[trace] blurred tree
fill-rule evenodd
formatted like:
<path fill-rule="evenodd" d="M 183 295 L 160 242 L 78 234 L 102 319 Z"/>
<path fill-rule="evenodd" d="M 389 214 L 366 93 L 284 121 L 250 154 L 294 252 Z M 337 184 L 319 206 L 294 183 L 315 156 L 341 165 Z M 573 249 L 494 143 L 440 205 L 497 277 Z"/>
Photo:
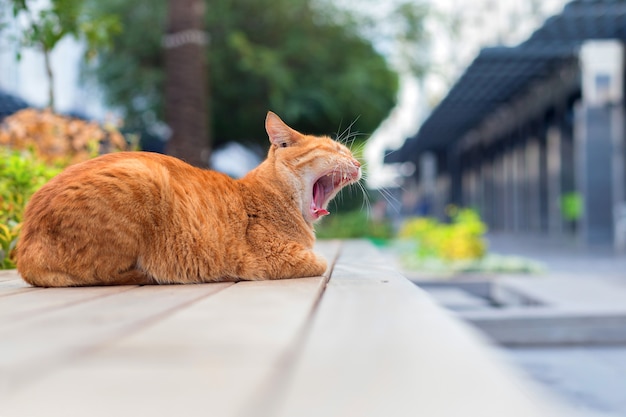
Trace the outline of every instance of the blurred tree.
<path fill-rule="evenodd" d="M 210 70 L 212 131 L 215 145 L 231 140 L 267 143 L 262 121 L 268 108 L 275 111 L 295 128 L 310 133 L 337 132 L 358 118 L 353 130 L 371 133 L 395 104 L 398 76 L 389 69 L 386 61 L 360 33 L 359 19 L 335 8 L 329 0 L 212 0 L 206 10 L 205 23 L 211 40 L 206 49 Z M 128 124 L 136 127 L 147 126 L 163 118 L 164 59 L 161 43 L 166 20 L 165 4 L 161 2 L 114 0 L 103 2 L 91 0 L 104 14 L 115 13 L 121 17 L 126 32 L 115 40 L 115 48 L 103 56 L 95 70 L 110 103 L 119 106 L 125 111 Z"/>
<path fill-rule="evenodd" d="M 432 3 L 427 0 L 395 0 L 381 4 L 380 0 L 358 0 L 359 7 L 350 13 L 331 16 L 337 22 L 348 21 L 354 21 L 359 32 L 363 37 L 377 44 L 377 49 L 382 51 L 392 62 L 395 69 L 404 74 L 408 74 L 419 79 L 425 76 L 428 71 L 432 70 L 430 65 L 429 52 L 430 31 L 427 27 L 427 18 L 432 17 L 430 24 L 434 20 L 440 20 L 441 16 L 433 13 Z"/>
<path fill-rule="evenodd" d="M 50 0 L 47 7 L 41 8 L 41 3 L 31 0 L 0 0 L 0 30 L 9 26 L 9 19 L 15 19 L 20 18 L 22 23 L 17 25 L 20 30 L 16 39 L 20 47 L 32 47 L 37 48 L 43 53 L 46 72 L 49 84 L 48 95 L 48 106 L 54 111 L 54 75 L 50 60 L 50 54 L 60 40 L 69 35 L 85 41 L 87 58 L 94 56 L 97 50 L 110 44 L 111 36 L 121 31 L 120 23 L 116 16 L 104 13 L 93 13 L 93 9 L 87 8 L 84 0 Z M 7 11 L 13 15 L 7 17 Z M 18 58 L 21 56 L 18 48 Z"/>
<path fill-rule="evenodd" d="M 167 153 L 180 158 L 193 165 L 202 167 L 208 165 L 210 144 L 209 139 L 206 81 L 208 75 L 204 53 L 207 37 L 204 31 L 204 0 L 168 0 L 167 32 L 163 39 L 163 46 L 165 50 L 165 90 L 164 111 L 165 119 L 171 130 L 171 135 L 167 147 Z"/>

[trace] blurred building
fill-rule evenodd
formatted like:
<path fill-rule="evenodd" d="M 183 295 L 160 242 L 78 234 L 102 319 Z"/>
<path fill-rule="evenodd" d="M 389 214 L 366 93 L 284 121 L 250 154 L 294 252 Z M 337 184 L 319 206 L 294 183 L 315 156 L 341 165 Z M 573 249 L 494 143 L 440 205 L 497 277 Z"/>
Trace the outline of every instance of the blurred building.
<path fill-rule="evenodd" d="M 374 189 L 394 189 L 398 184 L 398 172 L 395 167 L 383 165 L 383 155 L 400 147 L 407 137 L 413 135 L 423 121 L 444 96 L 483 47 L 496 45 L 507 46 L 517 45 L 528 37 L 548 18 L 561 10 L 568 0 L 423 0 L 428 6 L 430 11 L 424 23 L 425 38 L 417 53 L 426 61 L 431 70 L 418 79 L 403 65 L 401 56 L 402 44 L 387 43 L 383 49 L 375 39 L 375 46 L 388 58 L 390 63 L 400 73 L 400 86 L 397 104 L 388 117 L 370 137 L 364 152 L 368 167 L 367 186 Z M 377 6 L 368 9 L 373 16 L 380 12 Z M 379 5 L 388 7 L 398 1 L 392 0 Z M 353 0 L 355 8 L 364 0 Z"/>
<path fill-rule="evenodd" d="M 626 182 L 624 134 L 624 41 L 626 37 L 626 0 L 573 0 L 561 13 L 550 18 L 524 42 L 514 47 L 495 47 L 482 50 L 422 125 L 417 134 L 406 142 L 401 149 L 385 158 L 387 163 L 413 163 L 416 168 L 410 180 L 418 184 L 416 204 L 426 204 L 432 215 L 444 216 L 445 206 L 450 203 L 478 208 L 491 229 L 522 233 L 534 233 L 557 237 L 576 237 L 586 244 L 622 244 L 626 238 L 625 211 Z"/>

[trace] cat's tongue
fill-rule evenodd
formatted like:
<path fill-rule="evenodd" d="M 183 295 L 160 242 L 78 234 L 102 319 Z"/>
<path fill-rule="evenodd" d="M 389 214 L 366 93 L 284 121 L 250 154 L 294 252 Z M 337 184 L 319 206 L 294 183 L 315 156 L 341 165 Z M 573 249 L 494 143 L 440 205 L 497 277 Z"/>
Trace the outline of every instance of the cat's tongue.
<path fill-rule="evenodd" d="M 316 219 L 323 216 L 330 214 L 330 212 L 320 206 L 323 204 L 325 193 L 323 186 L 319 182 L 315 182 L 313 189 L 313 198 L 311 202 L 311 211 L 313 215 Z"/>
<path fill-rule="evenodd" d="M 317 218 L 321 217 L 322 216 L 328 215 L 331 213 L 325 209 L 321 208 L 315 208 L 313 211 L 313 212 Z"/>

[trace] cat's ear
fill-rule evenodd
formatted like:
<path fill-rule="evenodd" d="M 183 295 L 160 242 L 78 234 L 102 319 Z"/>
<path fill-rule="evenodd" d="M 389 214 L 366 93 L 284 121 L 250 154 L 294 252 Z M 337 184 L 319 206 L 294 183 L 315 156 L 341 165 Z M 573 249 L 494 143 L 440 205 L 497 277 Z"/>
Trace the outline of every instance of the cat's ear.
<path fill-rule="evenodd" d="M 297 141 L 300 134 L 284 123 L 275 113 L 268 111 L 265 122 L 265 127 L 271 143 L 278 147 L 287 147 L 292 145 Z"/>

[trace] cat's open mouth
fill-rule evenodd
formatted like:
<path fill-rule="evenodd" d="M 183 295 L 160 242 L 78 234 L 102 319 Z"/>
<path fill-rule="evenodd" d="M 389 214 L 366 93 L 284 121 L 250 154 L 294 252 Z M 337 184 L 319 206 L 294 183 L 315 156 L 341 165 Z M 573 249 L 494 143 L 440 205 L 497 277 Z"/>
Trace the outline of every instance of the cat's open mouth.
<path fill-rule="evenodd" d="M 330 214 L 326 207 L 329 201 L 345 186 L 359 179 L 359 170 L 357 170 L 353 173 L 333 171 L 325 174 L 318 178 L 314 183 L 312 191 L 313 194 L 310 207 L 312 218 L 317 219 L 326 215 Z"/>

